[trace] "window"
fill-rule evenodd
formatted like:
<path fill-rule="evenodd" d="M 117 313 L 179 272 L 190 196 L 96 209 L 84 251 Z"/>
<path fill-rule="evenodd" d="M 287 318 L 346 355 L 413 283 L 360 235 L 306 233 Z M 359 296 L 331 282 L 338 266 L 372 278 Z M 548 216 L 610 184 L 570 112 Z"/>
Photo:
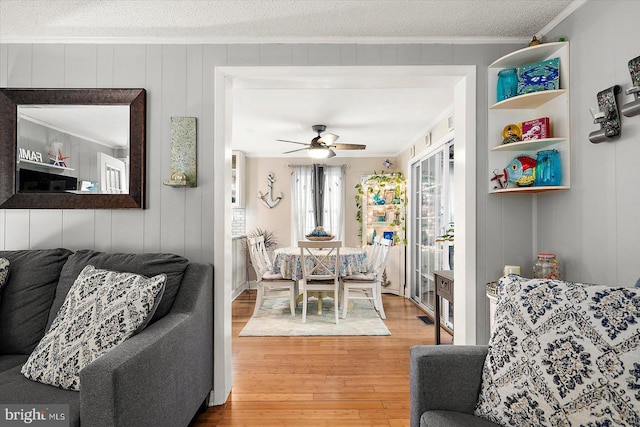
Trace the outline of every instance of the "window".
<path fill-rule="evenodd" d="M 344 171 L 344 166 L 312 165 L 297 165 L 293 167 L 292 188 L 292 216 L 293 222 L 292 243 L 297 246 L 297 241 L 301 240 L 317 226 L 321 225 L 338 239 L 344 239 L 344 208 L 345 204 Z"/>

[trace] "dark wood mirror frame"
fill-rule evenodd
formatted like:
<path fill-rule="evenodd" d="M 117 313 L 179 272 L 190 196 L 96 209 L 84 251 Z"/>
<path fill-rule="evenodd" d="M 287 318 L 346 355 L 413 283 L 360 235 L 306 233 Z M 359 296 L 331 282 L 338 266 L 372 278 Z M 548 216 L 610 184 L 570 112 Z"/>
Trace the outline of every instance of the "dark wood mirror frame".
<path fill-rule="evenodd" d="M 16 208 L 25 209 L 143 209 L 145 200 L 146 114 L 146 89 L 13 89 L 1 88 L 0 93 L 0 209 Z M 129 194 L 26 193 L 16 192 L 17 132 L 17 109 L 19 105 L 130 105 L 130 137 Z"/>

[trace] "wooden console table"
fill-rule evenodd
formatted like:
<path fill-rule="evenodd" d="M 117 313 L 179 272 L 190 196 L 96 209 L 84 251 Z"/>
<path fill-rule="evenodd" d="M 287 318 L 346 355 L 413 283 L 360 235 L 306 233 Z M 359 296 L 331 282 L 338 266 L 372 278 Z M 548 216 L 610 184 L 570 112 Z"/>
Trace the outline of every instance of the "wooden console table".
<path fill-rule="evenodd" d="M 443 298 L 452 303 L 454 302 L 454 279 L 453 270 L 441 270 L 439 271 L 434 271 L 435 287 L 435 344 L 437 345 L 441 343 L 440 319 L 441 315 L 440 304 L 440 298 Z"/>

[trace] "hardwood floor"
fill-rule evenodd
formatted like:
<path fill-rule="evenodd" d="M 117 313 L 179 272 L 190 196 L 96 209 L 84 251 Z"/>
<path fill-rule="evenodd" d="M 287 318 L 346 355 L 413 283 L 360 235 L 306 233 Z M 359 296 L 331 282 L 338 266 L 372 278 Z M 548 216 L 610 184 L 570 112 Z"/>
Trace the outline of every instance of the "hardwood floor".
<path fill-rule="evenodd" d="M 409 347 L 419 344 L 434 344 L 434 325 L 426 325 L 415 316 L 425 314 L 409 300 L 402 297 L 384 294 L 383 299 L 387 318 L 385 322 L 392 336 L 336 337 L 237 337 L 251 315 L 255 300 L 255 294 L 242 293 L 232 304 L 233 390 L 226 404 L 209 408 L 194 418 L 190 427 L 219 426 L 333 426 L 409 426 Z M 442 330 L 442 342 L 451 342 L 451 336 Z"/>

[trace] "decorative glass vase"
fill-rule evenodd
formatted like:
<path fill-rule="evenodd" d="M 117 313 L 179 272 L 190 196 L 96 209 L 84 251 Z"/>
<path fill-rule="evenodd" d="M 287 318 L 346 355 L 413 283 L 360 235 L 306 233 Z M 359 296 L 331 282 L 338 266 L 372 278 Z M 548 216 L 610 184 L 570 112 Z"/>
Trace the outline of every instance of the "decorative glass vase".
<path fill-rule="evenodd" d="M 561 274 L 560 263 L 556 258 L 555 254 L 545 253 L 539 253 L 536 260 L 534 264 L 534 277 L 541 279 L 561 279 Z"/>
<path fill-rule="evenodd" d="M 505 68 L 507 69 L 500 70 L 498 74 L 497 89 L 497 102 L 499 102 L 517 95 L 517 88 L 518 82 L 516 68 Z"/>
<path fill-rule="evenodd" d="M 543 150 L 538 152 L 537 155 L 535 171 L 535 186 L 556 186 L 561 184 L 562 178 L 562 169 L 558 150 Z"/>

